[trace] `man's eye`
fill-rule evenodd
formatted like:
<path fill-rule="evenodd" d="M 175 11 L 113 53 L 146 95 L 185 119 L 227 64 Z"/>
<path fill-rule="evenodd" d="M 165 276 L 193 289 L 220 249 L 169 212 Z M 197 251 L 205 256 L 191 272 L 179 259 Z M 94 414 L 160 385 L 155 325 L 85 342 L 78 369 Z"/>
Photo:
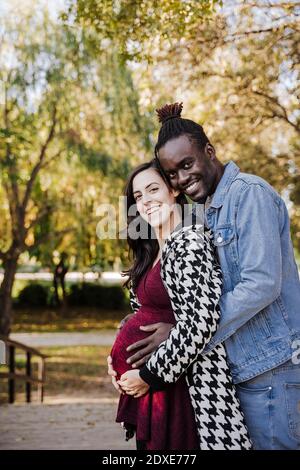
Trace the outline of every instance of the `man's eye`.
<path fill-rule="evenodd" d="M 186 163 L 183 165 L 183 167 L 185 170 L 190 168 L 192 165 L 192 163 L 190 162 Z"/>
<path fill-rule="evenodd" d="M 168 175 L 170 179 L 173 179 L 176 175 L 176 173 L 174 172 L 170 172 Z"/>

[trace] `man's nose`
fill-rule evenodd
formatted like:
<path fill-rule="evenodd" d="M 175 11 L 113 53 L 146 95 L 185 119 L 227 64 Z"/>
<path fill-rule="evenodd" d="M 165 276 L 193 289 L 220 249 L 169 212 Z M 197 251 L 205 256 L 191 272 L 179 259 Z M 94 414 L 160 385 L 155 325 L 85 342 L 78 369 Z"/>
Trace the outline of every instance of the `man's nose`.
<path fill-rule="evenodd" d="M 180 187 L 184 187 L 188 181 L 189 179 L 189 174 L 184 170 L 179 170 L 178 173 L 178 186 Z"/>

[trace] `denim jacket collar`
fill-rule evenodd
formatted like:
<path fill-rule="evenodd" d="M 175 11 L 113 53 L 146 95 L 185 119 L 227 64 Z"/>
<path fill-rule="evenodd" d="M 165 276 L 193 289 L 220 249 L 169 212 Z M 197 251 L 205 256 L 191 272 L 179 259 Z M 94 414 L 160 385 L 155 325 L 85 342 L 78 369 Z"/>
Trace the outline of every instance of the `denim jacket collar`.
<path fill-rule="evenodd" d="M 209 208 L 218 208 L 222 206 L 225 197 L 233 181 L 240 170 L 238 166 L 232 161 L 231 161 L 225 165 L 225 170 L 221 179 L 216 189 L 211 203 Z"/>

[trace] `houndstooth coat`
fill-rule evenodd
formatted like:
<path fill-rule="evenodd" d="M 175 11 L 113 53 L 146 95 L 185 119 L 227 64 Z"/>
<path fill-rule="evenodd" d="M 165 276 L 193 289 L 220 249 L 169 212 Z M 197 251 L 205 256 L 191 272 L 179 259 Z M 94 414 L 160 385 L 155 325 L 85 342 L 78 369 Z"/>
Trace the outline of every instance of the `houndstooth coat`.
<path fill-rule="evenodd" d="M 170 333 L 169 338 L 160 345 L 140 372 L 141 377 L 155 389 L 162 388 L 163 384 L 175 383 L 181 375 L 185 374 L 195 415 L 199 437 L 200 449 L 207 450 L 230 450 L 251 449 L 251 444 L 227 363 L 225 349 L 222 343 L 205 355 L 201 355 L 217 328 L 220 314 L 218 304 L 221 293 L 221 270 L 215 259 L 211 232 L 207 231 L 203 232 L 203 226 L 193 224 L 173 232 L 165 243 L 161 263 L 161 276 L 170 298 L 176 322 Z M 131 304 L 134 310 L 139 308 L 138 300 L 131 291 Z"/>

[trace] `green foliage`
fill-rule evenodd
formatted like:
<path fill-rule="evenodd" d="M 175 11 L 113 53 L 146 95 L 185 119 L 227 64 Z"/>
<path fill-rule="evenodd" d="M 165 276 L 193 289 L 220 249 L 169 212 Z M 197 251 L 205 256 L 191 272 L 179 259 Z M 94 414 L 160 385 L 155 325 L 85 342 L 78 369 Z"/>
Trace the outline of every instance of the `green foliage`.
<path fill-rule="evenodd" d="M 127 293 L 122 287 L 117 285 L 113 286 L 107 286 L 90 283 L 84 283 L 80 284 L 71 284 L 67 289 L 67 304 L 71 307 L 93 307 L 108 310 L 121 310 L 128 307 L 128 297 Z M 54 305 L 54 293 L 52 285 L 33 282 L 21 289 L 14 301 L 17 309 L 30 307 L 34 308 L 51 307 Z"/>
<path fill-rule="evenodd" d="M 36 283 L 31 283 L 23 288 L 19 293 L 17 301 L 17 305 L 21 307 L 45 307 L 49 305 L 50 289 L 43 285 Z"/>
<path fill-rule="evenodd" d="M 87 34 L 76 28 L 51 20 L 44 4 L 38 17 L 32 18 L 31 12 L 2 16 L 1 27 L 6 32 L 3 47 L 10 50 L 16 60 L 9 63 L 0 55 L 0 78 L 4 91 L 4 100 L 0 117 L 0 214 L 1 218 L 0 235 L 0 251 L 4 258 L 10 249 L 18 248 L 18 253 L 27 253 L 44 265 L 53 269 L 55 253 L 66 252 L 73 267 L 85 269 L 96 263 L 106 264 L 103 252 L 99 253 L 96 227 L 98 220 L 96 214 L 98 205 L 104 202 L 115 202 L 123 191 L 124 181 L 135 162 L 145 157 L 151 146 L 149 137 L 152 127 L 150 117 L 141 114 L 138 94 L 132 79 L 132 72 L 119 54 L 112 47 L 100 55 L 94 51 L 93 42 L 99 39 L 93 32 Z M 113 265 L 115 255 L 120 257 L 119 243 L 115 240 L 103 241 L 107 255 Z"/>
<path fill-rule="evenodd" d="M 124 308 L 127 304 L 127 300 L 125 292 L 123 288 L 119 286 L 105 286 L 97 285 L 89 283 L 84 283 L 80 285 L 77 284 L 71 285 L 70 292 L 68 296 L 68 302 L 70 306 L 83 306 L 96 307 L 100 308 L 120 310 Z"/>
<path fill-rule="evenodd" d="M 71 17 L 75 15 L 76 21 L 88 28 L 93 27 L 102 40 L 97 47 L 102 51 L 113 45 L 121 53 L 124 60 L 144 57 L 146 49 L 157 41 L 178 39 L 188 33 L 190 29 L 202 22 L 210 16 L 216 4 L 223 4 L 219 0 L 170 0 L 166 1 L 150 0 L 78 0 L 70 6 Z M 68 15 L 64 15 L 65 20 Z"/>

